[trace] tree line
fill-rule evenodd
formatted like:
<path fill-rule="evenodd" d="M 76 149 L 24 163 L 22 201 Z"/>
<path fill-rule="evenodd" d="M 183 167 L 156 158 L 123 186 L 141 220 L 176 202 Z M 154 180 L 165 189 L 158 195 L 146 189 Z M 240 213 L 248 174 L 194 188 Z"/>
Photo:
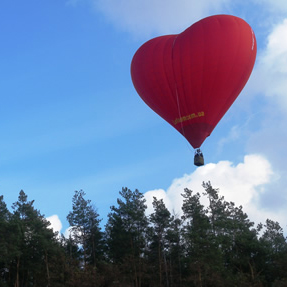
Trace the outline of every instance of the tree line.
<path fill-rule="evenodd" d="M 0 196 L 0 286 L 23 287 L 29 286 L 70 287 L 114 286 L 135 287 L 178 287 L 193 286 L 197 287 L 218 286 L 277 286 L 287 286 L 287 242 L 279 223 L 268 219 L 256 226 L 251 222 L 241 206 L 237 206 L 232 202 L 227 202 L 209 182 L 203 182 L 204 193 L 200 194 L 188 189 L 183 190 L 182 216 L 172 214 L 166 207 L 162 199 L 153 198 L 153 213 L 146 215 L 146 202 L 142 193 L 125 188 L 120 191 L 116 204 L 111 207 L 104 230 L 101 227 L 101 218 L 91 200 L 86 199 L 84 190 L 75 191 L 72 200 L 72 209 L 67 216 L 71 232 L 68 238 L 53 231 L 44 216 L 34 206 L 34 201 L 29 201 L 24 191 L 20 191 L 18 201 L 13 204 L 11 213 L 7 207 L 2 196 Z M 209 202 L 208 206 L 202 205 L 202 196 Z"/>

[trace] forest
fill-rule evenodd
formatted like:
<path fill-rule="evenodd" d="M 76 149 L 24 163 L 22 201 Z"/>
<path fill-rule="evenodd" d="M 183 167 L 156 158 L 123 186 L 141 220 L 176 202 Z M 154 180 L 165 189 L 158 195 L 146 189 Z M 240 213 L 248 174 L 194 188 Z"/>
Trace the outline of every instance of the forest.
<path fill-rule="evenodd" d="M 119 193 L 119 197 L 110 209 L 105 227 L 101 227 L 101 219 L 94 204 L 87 197 L 83 190 L 75 191 L 72 200 L 72 209 L 66 216 L 72 231 L 69 238 L 54 232 L 44 215 L 34 207 L 34 201 L 29 201 L 26 193 L 21 189 L 18 199 L 9 210 L 2 195 L 0 199 L 0 286 L 23 287 L 30 286 L 47 287 L 102 287 L 106 286 L 141 287 L 178 287 L 257 286 L 270 286 L 274 287 L 287 286 L 287 242 L 280 224 L 270 219 L 256 226 L 248 218 L 242 207 L 226 201 L 218 189 L 212 187 L 211 182 L 203 182 L 204 193 L 200 193 L 187 189 L 182 190 L 183 203 L 181 216 L 171 213 L 166 207 L 162 199 L 153 198 L 153 213 L 147 215 L 145 197 L 140 191 L 123 188 Z M 202 205 L 202 197 L 208 201 L 208 206 Z"/>

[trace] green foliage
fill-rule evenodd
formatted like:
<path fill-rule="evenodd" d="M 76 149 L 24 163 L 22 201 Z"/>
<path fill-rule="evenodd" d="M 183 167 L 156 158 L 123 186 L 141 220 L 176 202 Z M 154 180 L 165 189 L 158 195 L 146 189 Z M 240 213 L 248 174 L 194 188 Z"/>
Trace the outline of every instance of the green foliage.
<path fill-rule="evenodd" d="M 150 272 L 154 274 L 155 278 L 154 279 L 159 282 L 159 286 L 162 286 L 164 283 L 169 286 L 169 268 L 167 260 L 168 253 L 166 252 L 168 247 L 167 234 L 169 228 L 172 220 L 171 215 L 169 211 L 166 207 L 162 199 L 158 200 L 154 197 L 153 202 L 154 213 L 151 214 L 149 218 L 151 225 L 150 231 L 149 256 L 149 266 L 153 266 Z"/>
<path fill-rule="evenodd" d="M 227 202 L 209 182 L 203 182 L 204 193 L 200 194 L 188 189 L 183 190 L 182 217 L 170 214 L 162 199 L 153 198 L 153 212 L 147 217 L 144 195 L 137 190 L 132 191 L 126 187 L 121 190 L 116 205 L 111 207 L 104 233 L 101 231 L 99 215 L 90 200 L 85 199 L 84 190 L 76 191 L 72 199 L 72 210 L 67 216 L 71 229 L 70 237 L 66 238 L 53 232 L 45 218 L 34 206 L 34 201 L 29 201 L 24 191 L 20 191 L 18 199 L 12 206 L 13 213 L 7 209 L 3 196 L 0 196 L 0 286 L 23 287 L 29 286 L 70 287 L 95 287 L 113 286 L 122 287 L 205 287 L 230 286 L 276 287 L 287 286 L 287 245 L 283 230 L 278 223 L 269 219 L 255 227 L 241 206 L 237 207 L 234 202 Z"/>
<path fill-rule="evenodd" d="M 181 220 L 171 215 L 170 211 L 166 207 L 162 199 L 158 200 L 154 196 L 153 203 L 154 212 L 149 217 L 150 225 L 148 235 L 149 242 L 146 254 L 147 254 L 148 268 L 150 276 L 148 278 L 150 282 L 157 282 L 156 286 L 181 286 L 181 269 L 183 254 L 183 250 L 180 231 L 181 225 Z"/>
<path fill-rule="evenodd" d="M 127 188 L 123 188 L 120 192 L 121 198 L 117 200 L 118 207 L 112 205 L 111 210 L 108 216 L 108 221 L 106 227 L 106 236 L 108 252 L 107 254 L 110 262 L 119 272 L 123 274 L 122 278 L 119 282 L 122 284 L 134 284 L 134 286 L 141 286 L 141 283 L 144 270 L 144 253 L 146 245 L 146 231 L 148 224 L 148 220 L 145 214 L 146 208 L 145 200 L 142 193 L 137 190 L 133 191 Z"/>
<path fill-rule="evenodd" d="M 95 265 L 101 259 L 103 251 L 103 235 L 101 231 L 99 215 L 96 210 L 91 203 L 91 201 L 84 198 L 85 192 L 81 190 L 79 191 L 75 191 L 72 201 L 72 207 L 73 211 L 68 213 L 67 219 L 71 227 L 71 235 L 70 242 L 73 237 L 74 242 L 82 246 L 81 250 L 83 255 L 83 262 L 85 266 L 88 263 Z"/>
<path fill-rule="evenodd" d="M 5 261 L 6 261 L 9 254 L 8 242 L 6 241 L 5 236 L 1 236 L 2 235 L 7 234 L 9 226 L 8 224 L 10 215 L 6 205 L 4 201 L 4 199 L 3 194 L 1 197 L 0 195 L 0 254 L 4 255 L 0 257 L 0 269 L 2 264 L 2 266 L 5 266 Z"/>
<path fill-rule="evenodd" d="M 6 252 L 1 249 L 1 258 L 6 258 L 2 265 L 2 279 L 3 286 L 50 286 L 54 281 L 53 262 L 58 262 L 58 256 L 61 251 L 56 239 L 56 235 L 49 227 L 50 224 L 39 211 L 35 209 L 33 205 L 34 201 L 28 201 L 25 193 L 21 190 L 19 194 L 18 201 L 13 204 L 14 214 L 6 213 L 5 219 L 6 223 L 5 230 L 5 238 Z M 0 210 L 5 210 L 2 202 Z"/>

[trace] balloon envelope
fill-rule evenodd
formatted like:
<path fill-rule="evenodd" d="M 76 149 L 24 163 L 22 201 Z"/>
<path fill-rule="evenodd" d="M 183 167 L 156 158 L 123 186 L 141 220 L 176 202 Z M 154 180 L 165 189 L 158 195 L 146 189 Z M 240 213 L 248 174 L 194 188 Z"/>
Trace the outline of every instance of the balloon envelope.
<path fill-rule="evenodd" d="M 240 18 L 228 15 L 216 15 L 205 18 L 194 24 L 178 35 L 168 35 L 155 38 L 142 45 L 134 55 L 131 65 L 131 74 L 133 83 L 138 93 L 146 104 L 182 134 L 194 148 L 200 147 L 235 100 L 245 85 L 252 71 L 255 62 L 257 46 L 254 32 L 246 22 Z"/>

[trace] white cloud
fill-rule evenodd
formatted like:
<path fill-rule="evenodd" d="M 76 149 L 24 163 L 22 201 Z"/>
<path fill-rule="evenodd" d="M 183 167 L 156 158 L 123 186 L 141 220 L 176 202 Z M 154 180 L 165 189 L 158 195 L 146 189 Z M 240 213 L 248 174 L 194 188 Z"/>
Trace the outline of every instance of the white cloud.
<path fill-rule="evenodd" d="M 260 93 L 261 92 L 277 101 L 280 107 L 287 111 L 287 97 L 286 93 L 287 89 L 287 39 L 287 17 L 279 24 L 275 26 L 273 30 L 269 35 L 267 39 L 267 45 L 264 51 L 258 55 L 258 62 L 254 72 L 255 74 L 253 86 L 254 84 Z"/>
<path fill-rule="evenodd" d="M 51 226 L 50 226 L 53 230 L 55 232 L 59 232 L 60 235 L 60 233 L 62 228 L 62 224 L 58 216 L 59 215 L 53 215 L 51 216 L 46 218 L 46 220 L 48 220 L 51 224 Z"/>
<path fill-rule="evenodd" d="M 253 94 L 259 94 L 262 99 L 265 95 L 265 102 L 264 106 L 257 105 L 257 103 L 253 102 L 253 110 L 259 112 L 256 119 L 260 127 L 249 136 L 246 146 L 249 152 L 261 152 L 268 158 L 281 176 L 280 183 L 276 192 L 274 189 L 273 197 L 278 197 L 282 198 L 282 190 L 286 184 L 285 179 L 287 174 L 286 161 L 286 151 L 287 131 L 286 127 L 287 117 L 287 39 L 287 17 L 278 24 L 274 26 L 267 39 L 265 48 L 259 53 L 257 62 L 251 82 L 252 90 Z M 260 105 L 260 98 L 257 98 Z"/>
<path fill-rule="evenodd" d="M 168 33 L 177 33 L 189 26 L 194 22 L 202 18 L 207 16 L 211 13 L 215 13 L 228 4 L 231 0 L 219 0 L 215 1 L 211 0 L 204 0 L 200 1 L 190 0 L 156 0 L 158 1 L 150 0 L 95 0 L 94 2 L 97 9 L 103 12 L 109 20 L 117 26 L 122 28 L 127 31 L 132 33 L 137 36 L 149 35 L 153 33 L 165 34 Z"/>
<path fill-rule="evenodd" d="M 272 182 L 276 177 L 268 160 L 260 155 L 253 154 L 244 156 L 244 162 L 234 165 L 228 161 L 221 161 L 217 164 L 211 163 L 196 169 L 193 173 L 187 174 L 180 178 L 174 180 L 171 185 L 166 191 L 161 190 L 150 191 L 144 194 L 148 205 L 148 213 L 152 211 L 151 201 L 152 197 L 162 198 L 170 211 L 174 210 L 176 214 L 181 214 L 182 198 L 181 194 L 185 188 L 189 188 L 195 192 L 203 193 L 202 181 L 206 182 L 210 181 L 214 188 L 219 188 L 219 194 L 224 196 L 225 200 L 234 202 L 237 206 L 242 205 L 244 210 L 248 215 L 250 219 L 256 223 L 263 222 L 268 218 L 278 221 L 285 226 L 287 221 L 285 214 L 286 206 L 282 208 L 282 212 L 275 207 L 275 210 L 267 209 L 261 206 L 260 197 L 268 192 L 267 185 Z"/>

